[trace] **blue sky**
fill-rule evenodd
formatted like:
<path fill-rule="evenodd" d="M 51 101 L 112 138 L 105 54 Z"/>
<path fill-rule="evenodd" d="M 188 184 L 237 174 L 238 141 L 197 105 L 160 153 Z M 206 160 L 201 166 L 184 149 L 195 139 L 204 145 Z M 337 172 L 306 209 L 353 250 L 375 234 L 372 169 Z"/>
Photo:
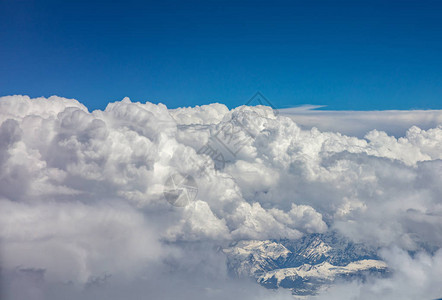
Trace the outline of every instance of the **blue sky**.
<path fill-rule="evenodd" d="M 275 106 L 281 108 L 304 104 L 327 105 L 325 109 L 346 110 L 421 109 L 442 109 L 442 2 L 436 1 L 176 1 L 52 1 L 0 0 L 0 95 L 25 94 L 34 97 L 56 95 L 77 99 L 92 109 L 103 109 L 107 103 L 128 96 L 134 101 L 162 102 L 169 107 L 190 106 L 219 102 L 235 107 L 244 103 L 257 91 L 261 91 Z"/>

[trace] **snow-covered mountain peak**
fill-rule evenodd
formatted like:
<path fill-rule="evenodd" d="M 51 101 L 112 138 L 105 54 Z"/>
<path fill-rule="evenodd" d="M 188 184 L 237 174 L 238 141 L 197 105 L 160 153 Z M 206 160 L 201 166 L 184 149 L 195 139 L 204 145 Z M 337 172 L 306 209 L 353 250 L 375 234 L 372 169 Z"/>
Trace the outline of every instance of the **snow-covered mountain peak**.
<path fill-rule="evenodd" d="M 224 249 L 225 253 L 234 255 L 247 257 L 251 255 L 259 257 L 264 256 L 268 258 L 275 259 L 282 257 L 286 257 L 291 252 L 285 247 L 281 244 L 268 240 L 261 241 L 255 240 L 248 240 L 246 241 L 240 241 L 233 245 L 232 247 Z"/>
<path fill-rule="evenodd" d="M 388 270 L 386 265 L 376 254 L 376 249 L 372 249 L 361 244 L 354 243 L 335 232 L 330 232 L 326 234 L 310 234 L 296 240 L 267 240 L 261 241 L 255 240 L 239 241 L 223 250 L 227 257 L 228 267 L 232 274 L 242 277 L 252 277 L 263 286 L 274 289 L 282 287 L 291 289 L 294 295 L 312 295 L 332 284 L 335 279 L 344 278 L 363 277 L 370 273 L 387 274 Z"/>

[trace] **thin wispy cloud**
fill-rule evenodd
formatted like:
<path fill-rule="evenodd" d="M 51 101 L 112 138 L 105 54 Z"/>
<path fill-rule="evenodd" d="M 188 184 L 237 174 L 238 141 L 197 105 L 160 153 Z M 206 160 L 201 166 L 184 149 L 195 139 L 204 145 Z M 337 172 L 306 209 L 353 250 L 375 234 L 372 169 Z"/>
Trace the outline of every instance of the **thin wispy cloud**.
<path fill-rule="evenodd" d="M 442 110 L 394 110 L 372 111 L 350 111 L 316 110 L 326 106 L 314 105 L 307 105 L 298 107 L 279 109 L 280 113 L 291 118 L 300 126 L 306 129 L 310 129 L 315 127 L 322 131 L 327 131 L 340 132 L 347 135 L 363 137 L 370 131 L 376 129 L 398 137 L 404 136 L 410 127 L 416 126 L 422 129 L 428 129 L 436 127 L 442 123 Z"/>

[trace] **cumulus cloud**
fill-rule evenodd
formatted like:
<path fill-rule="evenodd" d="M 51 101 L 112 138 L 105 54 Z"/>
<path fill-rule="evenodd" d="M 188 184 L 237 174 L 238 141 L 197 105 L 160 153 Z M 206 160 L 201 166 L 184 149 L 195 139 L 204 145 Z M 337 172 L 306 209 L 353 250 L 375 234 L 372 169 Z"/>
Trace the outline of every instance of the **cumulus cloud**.
<path fill-rule="evenodd" d="M 377 278 L 372 278 L 367 282 L 364 283 L 356 281 L 349 283 L 341 283 L 327 290 L 327 293 L 312 299 L 393 299 L 439 299 L 441 295 L 440 279 L 442 275 L 442 252 L 440 250 L 433 255 L 423 252 L 416 253 L 412 256 L 400 248 L 395 247 L 386 249 L 381 252 L 383 258 L 388 264 L 392 271 L 391 277 L 381 279 Z"/>
<path fill-rule="evenodd" d="M 219 249 L 236 240 L 296 239 L 304 234 L 337 230 L 351 239 L 389 250 L 384 256 L 401 277 L 407 275 L 388 253 L 398 250 L 399 256 L 423 271 L 428 288 L 423 295 L 432 295 L 440 290 L 433 288 L 432 267 L 426 268 L 421 264 L 438 265 L 442 240 L 442 181 L 442 127 L 435 111 L 418 113 L 419 118 L 407 118 L 409 128 L 401 137 L 382 131 L 384 125 L 394 131 L 393 121 L 371 128 L 362 135 L 352 136 L 333 131 L 326 118 L 315 126 L 328 131 L 298 125 L 296 117 L 275 113 L 269 106 L 241 107 L 231 110 L 221 104 L 169 110 L 163 104 L 135 103 L 126 98 L 119 102 L 111 103 L 105 109 L 91 112 L 76 100 L 57 97 L 31 99 L 26 96 L 0 97 L 0 252 L 2 280 L 8 299 L 24 287 L 23 298 L 59 298 L 64 291 L 73 298 L 111 298 L 124 290 L 132 290 L 134 298 L 140 293 L 163 299 L 184 295 L 188 298 L 219 299 L 238 293 L 252 299 L 288 296 L 284 290 L 279 293 L 264 290 L 248 282 L 240 282 L 244 289 L 228 276 L 224 257 Z M 184 174 L 194 179 L 198 190 L 185 207 L 174 207 L 164 197 L 165 183 L 175 174 Z M 336 288 L 365 291 L 367 285 L 354 283 Z M 420 129 L 418 119 L 432 121 Z M 187 192 L 185 185 L 176 191 L 177 195 Z M 394 278 L 389 281 L 393 287 L 401 281 Z M 385 116 L 395 117 L 396 113 L 384 112 Z M 167 289 L 170 284 L 176 286 L 176 291 Z M 410 258 L 408 253 L 423 253 Z"/>

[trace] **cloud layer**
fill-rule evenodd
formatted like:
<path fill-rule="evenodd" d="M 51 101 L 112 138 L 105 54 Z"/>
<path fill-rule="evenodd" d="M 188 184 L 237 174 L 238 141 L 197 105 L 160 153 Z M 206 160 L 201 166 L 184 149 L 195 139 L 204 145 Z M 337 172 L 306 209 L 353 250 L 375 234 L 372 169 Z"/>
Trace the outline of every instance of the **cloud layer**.
<path fill-rule="evenodd" d="M 240 293 L 249 298 L 289 297 L 285 292 L 275 293 L 243 281 L 244 290 L 228 277 L 223 256 L 217 249 L 235 240 L 297 238 L 309 233 L 337 230 L 354 240 L 365 242 L 381 249 L 398 249 L 400 256 L 385 254 L 386 261 L 397 267 L 399 278 L 410 273 L 400 267 L 399 259 L 421 270 L 425 288 L 422 295 L 434 297 L 441 292 L 432 276 L 440 260 L 437 250 L 442 246 L 442 129 L 440 125 L 425 130 L 412 125 L 400 139 L 378 130 L 371 130 L 361 139 L 336 132 L 322 132 L 315 128 L 304 130 L 289 117 L 275 113 L 268 107 L 242 107 L 232 110 L 221 104 L 170 110 L 164 105 L 133 103 L 128 98 L 109 104 L 105 110 L 90 111 L 76 100 L 57 97 L 31 99 L 26 96 L 0 97 L 0 246 L 2 281 L 6 299 L 21 289 L 23 299 L 57 297 L 63 292 L 75 299 L 81 291 L 84 298 L 107 298 L 128 288 L 134 295 L 141 293 L 164 299 L 177 296 L 166 287 L 172 284 L 195 300 L 195 290 L 202 299 L 219 299 Z M 184 207 L 174 207 L 164 197 L 164 185 L 175 173 L 193 177 L 198 190 Z M 336 287 L 370 295 L 376 292 L 368 284 Z M 394 287 L 402 281 L 394 278 L 388 284 Z M 154 282 L 147 290 L 145 281 Z M 411 258 L 408 253 L 422 253 Z M 187 192 L 185 187 L 176 193 Z"/>
<path fill-rule="evenodd" d="M 357 136 L 362 138 L 368 132 L 374 129 L 384 131 L 393 136 L 400 137 L 404 135 L 410 127 L 417 126 L 423 129 L 428 129 L 436 127 L 442 123 L 442 110 L 400 110 L 378 111 L 345 111 L 315 110 L 324 106 L 305 105 L 305 106 L 283 109 L 278 110 L 282 114 L 288 116 L 294 120 L 298 125 L 304 128 L 309 129 L 316 127 L 322 131 L 327 131 L 340 132 L 347 135 Z"/>

